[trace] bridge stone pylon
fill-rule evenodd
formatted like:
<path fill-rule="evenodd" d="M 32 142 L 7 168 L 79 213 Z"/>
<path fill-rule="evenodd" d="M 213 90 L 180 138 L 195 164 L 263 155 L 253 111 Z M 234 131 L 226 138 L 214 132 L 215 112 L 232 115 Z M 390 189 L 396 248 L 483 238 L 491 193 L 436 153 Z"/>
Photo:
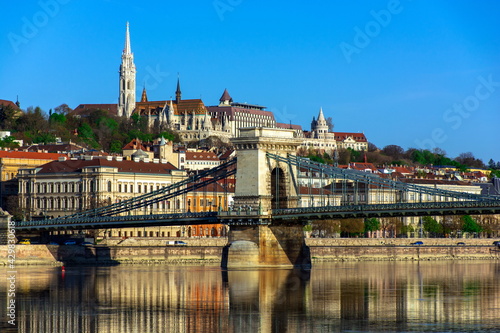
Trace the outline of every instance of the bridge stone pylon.
<path fill-rule="evenodd" d="M 296 184 L 297 173 L 296 168 L 284 162 L 279 162 L 266 156 L 268 152 L 286 157 L 290 154 L 294 156 L 302 140 L 295 137 L 294 129 L 281 129 L 257 127 L 240 129 L 240 137 L 231 139 L 236 148 L 238 161 L 234 202 L 236 208 L 240 207 L 260 211 L 262 215 L 270 214 L 271 210 L 277 208 L 297 208 L 298 198 Z"/>
<path fill-rule="evenodd" d="M 222 266 L 228 268 L 251 267 L 310 267 L 310 252 L 305 243 L 302 223 L 295 221 L 291 223 L 284 222 L 274 223 L 272 216 L 272 209 L 279 208 L 296 208 L 299 200 L 296 186 L 297 168 L 286 162 L 268 158 L 267 153 L 277 154 L 286 158 L 290 154 L 294 155 L 302 140 L 295 137 L 294 130 L 290 129 L 276 129 L 257 127 L 240 129 L 240 137 L 231 140 L 236 147 L 237 159 L 236 184 L 234 200 L 234 205 L 237 212 L 231 212 L 224 218 L 229 226 L 228 243 L 224 250 Z"/>

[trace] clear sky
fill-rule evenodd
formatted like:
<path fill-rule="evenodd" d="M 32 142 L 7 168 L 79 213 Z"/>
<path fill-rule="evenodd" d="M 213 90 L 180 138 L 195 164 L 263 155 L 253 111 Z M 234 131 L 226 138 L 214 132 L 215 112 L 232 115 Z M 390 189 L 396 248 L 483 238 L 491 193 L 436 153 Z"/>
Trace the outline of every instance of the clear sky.
<path fill-rule="evenodd" d="M 442 148 L 451 159 L 464 152 L 471 152 L 486 163 L 491 159 L 500 160 L 500 0 L 464 1 L 385 0 L 381 1 L 289 1 L 225 0 L 185 1 L 51 0 L 2 1 L 0 27 L 0 99 L 15 100 L 18 94 L 22 108 L 38 105 L 46 111 L 66 102 L 72 109 L 81 103 L 116 103 L 118 96 L 118 72 L 124 41 L 126 21 L 130 22 L 131 44 L 137 70 L 137 98 L 145 85 L 150 100 L 165 100 L 174 95 L 178 72 L 184 98 L 202 98 L 206 105 L 215 105 L 226 87 L 235 101 L 267 106 L 279 122 L 299 124 L 306 130 L 322 106 L 326 117 L 332 117 L 337 132 L 364 132 L 369 141 L 381 148 L 392 143 L 405 148 Z"/>

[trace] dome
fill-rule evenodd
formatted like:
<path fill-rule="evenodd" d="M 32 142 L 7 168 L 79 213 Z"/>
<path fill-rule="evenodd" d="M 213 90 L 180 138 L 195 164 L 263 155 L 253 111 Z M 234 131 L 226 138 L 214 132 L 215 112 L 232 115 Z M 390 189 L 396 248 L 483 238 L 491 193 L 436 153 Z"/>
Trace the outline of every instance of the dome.
<path fill-rule="evenodd" d="M 141 159 L 146 158 L 150 157 L 149 156 L 148 154 L 141 149 L 139 149 L 131 155 L 133 158 L 137 157 Z"/>

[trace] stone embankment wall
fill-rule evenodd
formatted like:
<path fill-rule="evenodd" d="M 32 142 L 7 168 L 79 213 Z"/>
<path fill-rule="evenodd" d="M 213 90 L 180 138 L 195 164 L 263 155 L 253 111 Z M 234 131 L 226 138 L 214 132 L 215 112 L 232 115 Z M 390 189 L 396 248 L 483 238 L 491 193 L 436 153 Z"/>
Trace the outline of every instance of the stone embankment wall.
<path fill-rule="evenodd" d="M 165 246 L 166 241 L 159 241 L 158 245 L 131 239 L 121 240 L 121 244 L 102 244 L 95 246 L 65 245 L 16 245 L 16 265 L 58 265 L 77 264 L 100 265 L 127 264 L 166 264 L 221 265 L 223 249 L 227 242 L 226 238 L 200 238 L 198 239 L 183 239 L 189 246 Z M 492 245 L 493 239 L 366 239 L 358 238 L 344 239 L 308 238 L 305 242 L 310 248 L 313 263 L 328 261 L 419 260 L 500 260 L 500 250 Z M 7 265 L 7 255 L 1 256 L 0 265 Z M 7 245 L 0 245 L 0 253 L 7 253 Z M 410 245 L 416 241 L 422 241 L 424 245 Z M 456 245 L 463 241 L 466 245 Z"/>
<path fill-rule="evenodd" d="M 419 239 L 392 238 L 384 239 L 368 239 L 356 238 L 348 239 L 342 238 L 337 239 L 309 238 L 306 242 L 310 249 L 312 260 L 314 262 L 325 261 L 366 261 L 409 260 L 500 260 L 500 249 L 492 245 L 494 240 L 490 239 L 444 239 L 440 238 L 430 239 L 431 238 Z M 423 245 L 414 245 L 410 244 L 419 241 L 423 242 Z M 466 245 L 456 245 L 460 242 Z"/>

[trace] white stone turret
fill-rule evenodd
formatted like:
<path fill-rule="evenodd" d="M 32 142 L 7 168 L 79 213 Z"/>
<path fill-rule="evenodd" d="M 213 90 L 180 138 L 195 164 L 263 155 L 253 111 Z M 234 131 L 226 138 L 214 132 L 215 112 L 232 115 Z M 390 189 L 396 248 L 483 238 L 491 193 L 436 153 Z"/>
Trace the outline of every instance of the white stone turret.
<path fill-rule="evenodd" d="M 131 50 L 129 28 L 129 24 L 127 21 L 126 30 L 125 45 L 122 54 L 122 60 L 119 72 L 119 87 L 118 116 L 130 117 L 136 106 L 136 71 L 133 54 Z"/>
<path fill-rule="evenodd" d="M 319 138 L 325 138 L 328 132 L 328 125 L 326 120 L 323 114 L 323 111 L 321 107 L 320 109 L 317 120 L 314 120 L 314 118 L 313 118 L 313 122 L 311 130 L 314 132 L 314 137 Z"/>

